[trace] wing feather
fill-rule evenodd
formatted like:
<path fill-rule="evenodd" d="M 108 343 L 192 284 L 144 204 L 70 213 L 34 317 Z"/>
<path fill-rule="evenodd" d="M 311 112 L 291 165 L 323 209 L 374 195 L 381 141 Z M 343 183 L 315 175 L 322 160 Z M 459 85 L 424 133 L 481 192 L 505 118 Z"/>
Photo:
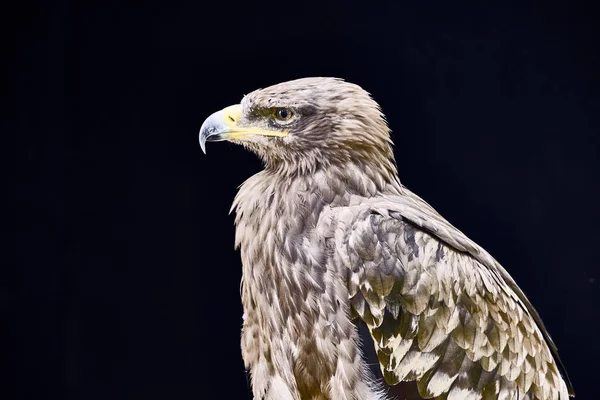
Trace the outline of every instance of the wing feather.
<path fill-rule="evenodd" d="M 353 313 L 366 323 L 372 336 L 384 379 L 389 386 L 404 381 L 415 381 L 422 398 L 451 399 L 567 399 L 571 386 L 561 376 L 556 349 L 534 309 L 508 273 L 487 253 L 441 217 L 428 205 L 408 190 L 406 196 L 396 196 L 355 206 L 342 217 L 337 231 L 338 259 L 348 272 L 348 287 Z"/>

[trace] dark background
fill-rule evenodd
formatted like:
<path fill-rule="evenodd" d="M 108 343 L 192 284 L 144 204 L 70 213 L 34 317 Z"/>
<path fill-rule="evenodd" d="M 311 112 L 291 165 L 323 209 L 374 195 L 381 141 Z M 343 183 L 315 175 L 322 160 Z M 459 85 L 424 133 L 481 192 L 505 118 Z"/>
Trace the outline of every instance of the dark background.
<path fill-rule="evenodd" d="M 15 164 L 8 159 L 7 197 L 14 202 L 16 264 L 2 263 L 0 282 L 2 398 L 119 399 L 176 399 L 247 398 L 246 378 L 238 344 L 241 320 L 239 254 L 233 250 L 233 216 L 227 214 L 238 185 L 261 168 L 257 158 L 230 144 L 208 144 L 208 156 L 202 155 L 196 138 L 200 125 L 210 113 L 236 102 L 252 89 L 303 76 L 339 76 L 364 86 L 382 106 L 393 129 L 401 180 L 502 262 L 536 306 L 558 346 L 580 399 L 599 399 L 598 369 L 600 332 L 599 287 L 600 56 L 595 15 L 584 3 L 506 2 L 453 5 L 449 2 L 401 1 L 351 3 L 325 0 L 316 3 L 292 2 L 171 1 L 35 3 L 3 13 L 2 130 L 6 142 L 15 141 Z"/>

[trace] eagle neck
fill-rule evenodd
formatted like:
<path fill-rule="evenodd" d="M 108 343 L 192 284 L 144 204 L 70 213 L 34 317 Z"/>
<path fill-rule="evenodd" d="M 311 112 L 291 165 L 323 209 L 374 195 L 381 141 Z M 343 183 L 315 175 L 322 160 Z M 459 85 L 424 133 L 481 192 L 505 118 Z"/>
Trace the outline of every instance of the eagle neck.
<path fill-rule="evenodd" d="M 270 279 L 274 277 L 284 278 L 295 272 L 289 270 L 298 259 L 306 256 L 297 252 L 305 251 L 302 246 L 314 234 L 323 210 L 328 207 L 341 207 L 358 203 L 364 199 L 383 194 L 399 194 L 402 190 L 394 168 L 390 173 L 382 174 L 380 169 L 365 164 L 349 163 L 344 165 L 331 165 L 327 168 L 319 168 L 311 174 L 282 174 L 268 169 L 260 172 L 249 179 L 241 186 L 232 207 L 236 212 L 236 237 L 235 246 L 241 250 L 243 268 L 244 282 L 251 282 L 263 290 L 280 290 Z"/>

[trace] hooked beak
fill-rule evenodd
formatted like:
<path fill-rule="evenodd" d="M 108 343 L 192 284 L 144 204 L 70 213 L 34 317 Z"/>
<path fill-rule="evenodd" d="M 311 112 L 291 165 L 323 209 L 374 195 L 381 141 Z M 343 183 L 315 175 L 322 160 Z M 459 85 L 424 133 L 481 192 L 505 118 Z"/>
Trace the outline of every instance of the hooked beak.
<path fill-rule="evenodd" d="M 280 137 L 288 136 L 288 132 L 270 130 L 254 127 L 240 127 L 239 124 L 242 114 L 242 106 L 238 104 L 226 108 L 220 111 L 214 113 L 207 118 L 202 125 L 199 134 L 199 141 L 202 151 L 206 154 L 205 146 L 206 142 L 213 142 L 236 139 L 242 139 L 249 135 L 256 135 Z"/>

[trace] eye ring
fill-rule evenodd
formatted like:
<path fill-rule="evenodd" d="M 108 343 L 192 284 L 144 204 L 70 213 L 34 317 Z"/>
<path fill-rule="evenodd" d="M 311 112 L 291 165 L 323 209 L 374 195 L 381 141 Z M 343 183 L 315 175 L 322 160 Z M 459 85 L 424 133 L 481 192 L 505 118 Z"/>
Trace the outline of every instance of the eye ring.
<path fill-rule="evenodd" d="M 293 118 L 294 114 L 292 110 L 287 108 L 279 108 L 274 111 L 274 115 L 275 119 L 281 122 L 288 122 Z"/>

